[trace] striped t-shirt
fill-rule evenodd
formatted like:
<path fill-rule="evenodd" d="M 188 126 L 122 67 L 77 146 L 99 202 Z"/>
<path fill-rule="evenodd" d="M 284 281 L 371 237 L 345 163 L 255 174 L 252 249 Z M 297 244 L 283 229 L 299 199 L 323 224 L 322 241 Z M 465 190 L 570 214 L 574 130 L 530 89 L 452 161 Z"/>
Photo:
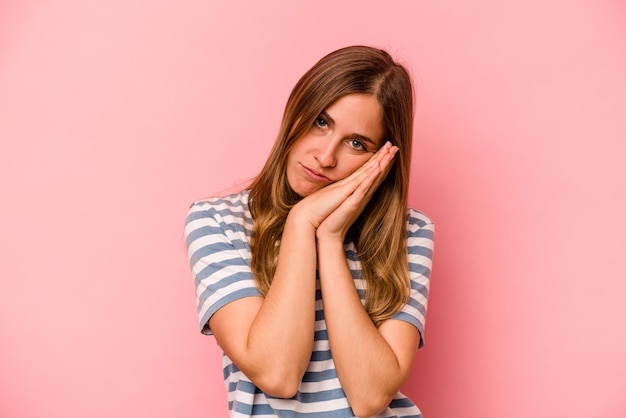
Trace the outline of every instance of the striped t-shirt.
<path fill-rule="evenodd" d="M 200 326 L 202 333 L 212 335 L 208 322 L 215 312 L 228 303 L 241 298 L 260 295 L 252 275 L 250 265 L 250 240 L 253 224 L 248 205 L 248 190 L 237 194 L 195 202 L 189 210 L 185 225 L 185 237 L 191 269 L 194 277 Z M 229 409 L 232 417 L 289 417 L 300 416 L 325 418 L 354 416 L 337 376 L 330 350 L 318 280 L 316 295 L 316 306 L 314 343 L 310 363 L 304 375 L 297 394 L 293 398 L 285 399 L 273 397 L 264 393 L 253 384 L 224 353 L 223 357 L 223 368 L 225 383 L 228 393 Z M 411 284 L 410 300 L 394 318 L 406 321 L 414 325 L 423 336 L 432 258 L 434 225 L 424 214 L 409 208 L 407 221 L 408 241 L 408 254 Z M 397 393 L 387 409 L 377 417 L 421 417 L 420 411 L 413 402 L 401 393 Z M 364 302 L 365 281 L 361 279 L 360 262 L 353 244 L 345 244 L 346 257 L 359 293 Z"/>

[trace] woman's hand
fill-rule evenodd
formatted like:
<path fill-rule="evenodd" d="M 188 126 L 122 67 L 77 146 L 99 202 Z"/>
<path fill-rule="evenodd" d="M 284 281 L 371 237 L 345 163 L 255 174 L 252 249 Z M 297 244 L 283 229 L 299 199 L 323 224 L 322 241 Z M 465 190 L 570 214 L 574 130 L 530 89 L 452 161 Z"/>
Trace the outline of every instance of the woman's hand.
<path fill-rule="evenodd" d="M 387 142 L 362 166 L 349 176 L 325 187 L 315 192 L 303 199 L 291 209 L 290 215 L 303 217 L 317 230 L 322 227 L 322 232 L 336 233 L 341 229 L 347 231 L 350 225 L 355 221 L 373 193 L 389 171 L 392 159 L 399 148 Z M 329 216 L 340 208 L 340 212 L 335 215 L 335 219 L 324 226 L 321 225 Z"/>
<path fill-rule="evenodd" d="M 317 240 L 331 238 L 343 241 L 350 227 L 356 220 L 371 198 L 378 187 L 385 178 L 393 164 L 393 158 L 399 147 L 392 146 L 388 141 L 370 160 L 350 176 L 338 183 L 346 182 L 341 187 L 342 194 L 334 190 L 328 190 L 332 185 L 315 193 L 327 191 L 334 195 L 334 201 L 338 202 L 317 227 L 316 234 Z"/>

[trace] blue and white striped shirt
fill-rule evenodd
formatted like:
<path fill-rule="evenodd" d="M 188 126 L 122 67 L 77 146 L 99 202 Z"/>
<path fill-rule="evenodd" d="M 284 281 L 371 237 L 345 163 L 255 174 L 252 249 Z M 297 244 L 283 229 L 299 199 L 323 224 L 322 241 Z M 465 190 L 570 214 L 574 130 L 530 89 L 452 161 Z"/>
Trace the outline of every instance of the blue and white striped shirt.
<path fill-rule="evenodd" d="M 200 326 L 202 333 L 212 335 L 208 322 L 215 312 L 228 303 L 241 298 L 260 295 L 250 269 L 250 240 L 253 224 L 248 205 L 248 190 L 221 198 L 214 198 L 194 203 L 189 210 L 185 225 L 185 236 L 189 260 L 194 278 Z M 229 408 L 232 417 L 289 417 L 298 416 L 328 418 L 354 416 L 337 376 L 329 345 L 320 290 L 318 281 L 316 296 L 316 316 L 314 344 L 310 362 L 296 395 L 288 399 L 276 398 L 265 394 L 250 381 L 224 353 L 223 358 L 224 382 L 228 391 Z M 434 225 L 424 214 L 409 208 L 408 217 L 408 251 L 411 285 L 410 300 L 393 318 L 406 321 L 414 325 L 423 337 L 433 249 Z M 387 408 L 377 417 L 421 417 L 420 411 L 412 401 L 399 392 Z M 361 269 L 355 246 L 349 242 L 345 247 L 346 257 L 357 288 L 363 301 L 366 283 L 361 278 Z"/>

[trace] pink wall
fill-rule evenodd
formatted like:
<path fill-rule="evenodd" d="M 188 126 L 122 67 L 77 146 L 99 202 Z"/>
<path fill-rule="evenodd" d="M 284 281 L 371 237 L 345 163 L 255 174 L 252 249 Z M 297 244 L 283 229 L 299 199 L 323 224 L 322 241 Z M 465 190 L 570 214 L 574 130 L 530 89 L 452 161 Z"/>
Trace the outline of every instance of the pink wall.
<path fill-rule="evenodd" d="M 136 417 L 224 417 L 226 413 L 218 350 L 213 339 L 198 334 L 191 279 L 181 243 L 183 219 L 189 202 L 255 175 L 269 151 L 288 92 L 298 77 L 323 54 L 343 45 L 363 43 L 385 47 L 409 63 L 418 85 L 417 137 L 411 201 L 438 223 L 437 247 L 425 347 L 418 355 L 416 367 L 405 389 L 421 406 L 427 418 L 622 417 L 626 415 L 626 327 L 624 235 L 626 228 L 626 6 L 617 0 L 574 2 L 562 0 L 395 2 L 351 1 L 281 2 L 143 1 L 20 0 L 0 2 L 0 181 L 2 196 L 0 224 L 0 416 L 13 418 Z"/>

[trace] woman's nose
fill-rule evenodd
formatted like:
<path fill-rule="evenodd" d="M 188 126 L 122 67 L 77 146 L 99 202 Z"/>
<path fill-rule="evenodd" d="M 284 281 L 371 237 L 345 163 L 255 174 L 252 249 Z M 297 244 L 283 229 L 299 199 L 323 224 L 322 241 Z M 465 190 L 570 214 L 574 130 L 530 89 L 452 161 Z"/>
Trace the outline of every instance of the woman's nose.
<path fill-rule="evenodd" d="M 337 160 L 336 154 L 337 152 L 337 144 L 332 140 L 324 140 L 324 143 L 319 145 L 321 146 L 318 149 L 316 158 L 322 167 L 335 167 Z"/>

